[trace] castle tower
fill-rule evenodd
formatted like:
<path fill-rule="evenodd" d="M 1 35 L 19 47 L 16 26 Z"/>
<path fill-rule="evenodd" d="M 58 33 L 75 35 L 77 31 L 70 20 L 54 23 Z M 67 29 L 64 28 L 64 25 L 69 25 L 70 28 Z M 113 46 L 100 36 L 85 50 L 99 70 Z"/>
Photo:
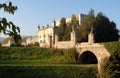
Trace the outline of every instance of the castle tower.
<path fill-rule="evenodd" d="M 93 29 L 92 27 L 91 30 L 88 36 L 88 43 L 92 44 L 92 43 L 96 42 L 94 40 L 94 36 Z"/>

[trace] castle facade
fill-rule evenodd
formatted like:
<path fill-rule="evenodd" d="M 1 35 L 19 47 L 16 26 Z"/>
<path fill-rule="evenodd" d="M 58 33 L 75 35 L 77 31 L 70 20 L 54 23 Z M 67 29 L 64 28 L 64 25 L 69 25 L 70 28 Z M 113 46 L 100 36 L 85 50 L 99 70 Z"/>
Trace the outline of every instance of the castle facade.
<path fill-rule="evenodd" d="M 47 47 L 45 48 L 53 47 L 59 47 L 56 45 L 60 44 L 59 45 L 61 44 L 64 45 L 65 42 L 67 45 L 67 42 L 70 43 L 72 42 L 65 41 L 60 43 L 58 43 L 58 37 L 56 37 L 56 34 L 55 36 L 57 30 L 60 25 L 60 22 L 62 18 L 60 18 L 58 19 L 53 21 L 51 26 L 47 25 L 48 26 L 41 26 L 43 27 L 38 26 L 37 37 L 37 42 L 39 43 L 40 47 Z M 80 25 L 81 23 L 81 21 L 87 16 L 84 14 L 75 14 L 77 15 L 73 15 L 78 19 L 79 23 Z M 66 19 L 66 23 L 71 22 L 72 16 L 67 18 Z M 71 32 L 71 41 L 75 40 L 74 39 L 74 37 L 73 34 L 75 34 Z M 71 44 L 70 46 L 72 46 Z"/>

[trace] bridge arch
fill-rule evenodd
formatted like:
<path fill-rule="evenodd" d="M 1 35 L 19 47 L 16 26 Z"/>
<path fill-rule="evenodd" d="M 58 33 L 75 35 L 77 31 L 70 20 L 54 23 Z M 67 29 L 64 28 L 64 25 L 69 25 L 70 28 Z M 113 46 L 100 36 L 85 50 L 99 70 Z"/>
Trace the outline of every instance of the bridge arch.
<path fill-rule="evenodd" d="M 98 60 L 97 57 L 93 52 L 89 51 L 85 51 L 83 52 L 79 55 L 78 60 L 80 64 L 98 64 Z"/>

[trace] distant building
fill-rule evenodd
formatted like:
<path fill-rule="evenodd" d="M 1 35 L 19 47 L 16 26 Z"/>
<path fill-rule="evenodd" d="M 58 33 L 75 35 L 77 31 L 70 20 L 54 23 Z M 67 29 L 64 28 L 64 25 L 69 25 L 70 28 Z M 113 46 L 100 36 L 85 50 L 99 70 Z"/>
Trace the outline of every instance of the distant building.
<path fill-rule="evenodd" d="M 26 39 L 26 45 L 35 44 L 36 41 L 37 43 L 37 38 L 35 37 L 30 37 Z"/>
<path fill-rule="evenodd" d="M 81 20 L 82 22 L 83 18 L 84 20 L 87 15 L 83 14 L 77 14 L 73 16 L 77 17 L 75 18 L 78 19 L 79 23 L 80 26 L 81 24 Z M 56 22 L 56 26 L 59 26 L 60 24 L 60 22 L 61 18 L 58 19 L 54 22 Z M 71 22 L 72 16 L 67 18 L 66 19 L 66 23 Z M 52 25 L 53 27 L 53 24 Z"/>
<path fill-rule="evenodd" d="M 8 47 L 15 44 L 14 40 L 12 39 L 10 40 L 5 44 L 2 44 L 2 47 Z"/>
<path fill-rule="evenodd" d="M 37 39 L 39 43 L 40 47 L 52 47 L 53 43 L 54 45 L 55 34 L 57 27 L 55 25 L 55 20 L 53 26 L 49 26 L 45 27 L 47 28 L 43 27 L 39 29 L 38 28 L 37 35 Z"/>
<path fill-rule="evenodd" d="M 30 37 L 23 38 L 21 43 L 23 46 L 32 45 L 30 44 L 35 44 L 37 41 L 38 43 L 37 38 L 38 37 L 34 37 L 30 36 Z"/>

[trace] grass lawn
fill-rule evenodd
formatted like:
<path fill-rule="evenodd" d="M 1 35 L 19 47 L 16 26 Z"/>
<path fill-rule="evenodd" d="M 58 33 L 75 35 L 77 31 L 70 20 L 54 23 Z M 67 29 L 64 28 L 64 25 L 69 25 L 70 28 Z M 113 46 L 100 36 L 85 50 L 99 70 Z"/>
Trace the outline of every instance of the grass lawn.
<path fill-rule="evenodd" d="M 73 64 L 39 64 L 37 63 L 33 64 L 27 63 L 23 63 L 25 64 L 0 64 L 0 78 L 99 78 L 97 77 L 98 75 L 97 65 L 81 65 L 77 64 L 79 65 Z"/>
<path fill-rule="evenodd" d="M 49 49 L 33 47 L 1 47 L 0 50 L 0 78 L 98 78 L 98 72 L 97 65 L 86 65 L 74 64 L 77 63 L 76 56 L 76 54 L 75 49 L 62 50 L 56 49 Z"/>

